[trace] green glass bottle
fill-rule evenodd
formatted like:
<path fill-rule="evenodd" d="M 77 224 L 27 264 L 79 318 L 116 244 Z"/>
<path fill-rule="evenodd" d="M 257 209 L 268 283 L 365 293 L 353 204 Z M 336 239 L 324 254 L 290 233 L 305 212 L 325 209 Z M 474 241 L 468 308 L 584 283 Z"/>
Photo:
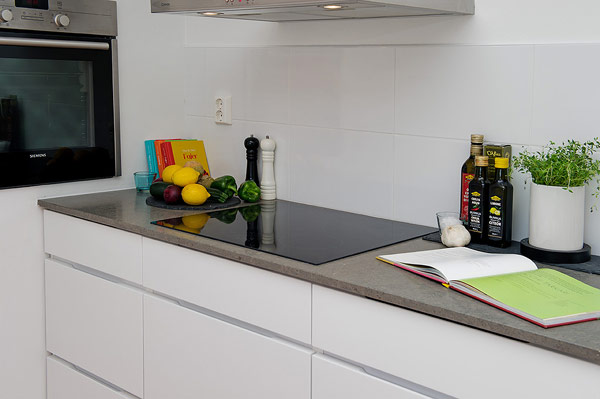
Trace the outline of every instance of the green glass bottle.
<path fill-rule="evenodd" d="M 467 225 L 468 221 L 469 182 L 470 183 L 474 177 L 475 167 L 475 157 L 483 155 L 483 144 L 484 136 L 479 134 L 472 134 L 471 139 L 470 156 L 463 164 L 461 168 L 461 177 L 460 220 L 462 220 L 464 225 Z"/>
<path fill-rule="evenodd" d="M 489 190 L 489 213 L 488 244 L 504 248 L 510 246 L 512 242 L 512 223 L 513 201 L 513 187 L 508 179 L 507 172 L 509 164 L 509 158 L 495 158 L 495 182 L 490 185 Z"/>
<path fill-rule="evenodd" d="M 488 232 L 489 198 L 488 199 L 490 182 L 487 178 L 488 156 L 475 156 L 475 175 L 473 179 L 469 184 L 469 206 L 468 223 L 467 228 L 471 235 L 471 242 L 478 243 L 487 243 Z"/>

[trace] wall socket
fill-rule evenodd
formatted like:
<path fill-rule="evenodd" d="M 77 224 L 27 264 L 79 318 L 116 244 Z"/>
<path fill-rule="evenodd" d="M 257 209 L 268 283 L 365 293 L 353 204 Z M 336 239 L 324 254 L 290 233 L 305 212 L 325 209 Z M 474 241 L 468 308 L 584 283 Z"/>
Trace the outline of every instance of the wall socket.
<path fill-rule="evenodd" d="M 215 123 L 220 124 L 232 125 L 231 100 L 231 96 L 216 96 L 215 99 Z"/>

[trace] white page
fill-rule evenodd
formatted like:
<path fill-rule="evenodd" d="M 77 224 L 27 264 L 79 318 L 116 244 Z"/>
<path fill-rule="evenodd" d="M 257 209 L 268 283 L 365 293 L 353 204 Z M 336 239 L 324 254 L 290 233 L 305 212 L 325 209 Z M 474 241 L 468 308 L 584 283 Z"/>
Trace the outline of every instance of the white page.
<path fill-rule="evenodd" d="M 394 263 L 400 263 L 407 266 L 414 265 L 430 266 L 438 270 L 443 274 L 447 281 L 456 280 L 517 272 L 537 269 L 535 263 L 523 256 L 515 254 L 490 254 L 462 247 L 426 251 L 396 254 L 380 256 L 380 258 Z"/>

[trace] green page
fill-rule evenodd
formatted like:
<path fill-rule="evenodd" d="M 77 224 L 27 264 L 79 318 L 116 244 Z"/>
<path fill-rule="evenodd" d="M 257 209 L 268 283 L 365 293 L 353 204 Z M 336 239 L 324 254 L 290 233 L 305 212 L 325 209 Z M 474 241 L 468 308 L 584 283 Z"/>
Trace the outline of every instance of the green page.
<path fill-rule="evenodd" d="M 538 269 L 538 270 L 516 273 L 461 280 L 491 297 L 509 306 L 523 311 L 541 319 L 545 319 L 583 313 L 600 311 L 600 290 L 590 286 L 553 269 Z"/>

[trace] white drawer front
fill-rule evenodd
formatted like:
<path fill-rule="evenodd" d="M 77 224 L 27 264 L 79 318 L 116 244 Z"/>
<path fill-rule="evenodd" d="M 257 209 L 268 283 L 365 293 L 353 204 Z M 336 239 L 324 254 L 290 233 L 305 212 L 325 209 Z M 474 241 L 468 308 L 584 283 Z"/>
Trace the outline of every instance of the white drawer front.
<path fill-rule="evenodd" d="M 45 262 L 46 278 L 46 347 L 48 351 L 137 396 L 142 396 L 143 388 L 143 335 L 142 294 L 131 289 L 102 279 L 74 269 L 47 258 Z"/>
<path fill-rule="evenodd" d="M 214 256 L 149 239 L 144 238 L 143 243 L 144 262 L 143 285 L 148 288 L 263 328 L 305 343 L 310 343 L 311 324 L 311 284 L 309 283 Z"/>
<path fill-rule="evenodd" d="M 135 397 L 122 392 L 117 391 L 79 372 L 69 365 L 53 357 L 47 357 L 47 399 L 134 399 Z"/>
<path fill-rule="evenodd" d="M 145 399 L 164 399 L 168 398 L 185 399 L 211 398 L 234 399 L 310 399 L 310 372 L 312 351 L 269 338 L 154 297 L 144 296 Z"/>
<path fill-rule="evenodd" d="M 330 399 L 334 398 L 353 399 L 363 399 L 367 398 L 386 399 L 427 399 L 428 397 L 405 388 L 380 379 L 372 376 L 357 368 L 323 355 L 314 355 L 312 365 L 312 399 Z"/>
<path fill-rule="evenodd" d="M 44 240 L 45 252 L 98 270 L 141 285 L 142 277 L 142 240 L 141 236 L 110 227 L 45 210 L 44 215 Z"/>
<path fill-rule="evenodd" d="M 572 396 L 575 388 L 579 397 L 597 397 L 597 381 L 600 374 L 600 366 L 467 327 L 393 306 L 321 287 L 313 286 L 313 345 L 325 351 L 455 397 L 464 398 L 497 398 L 524 397 L 566 398 Z"/>

